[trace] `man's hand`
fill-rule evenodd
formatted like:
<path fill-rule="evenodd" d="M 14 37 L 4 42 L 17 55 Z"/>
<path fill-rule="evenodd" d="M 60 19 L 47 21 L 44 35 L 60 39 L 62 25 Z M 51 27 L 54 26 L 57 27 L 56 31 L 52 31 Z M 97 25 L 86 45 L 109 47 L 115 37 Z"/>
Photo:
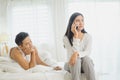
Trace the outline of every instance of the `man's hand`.
<path fill-rule="evenodd" d="M 35 54 L 35 49 L 33 47 L 31 50 L 31 54 Z"/>
<path fill-rule="evenodd" d="M 62 70 L 62 68 L 58 66 L 54 67 L 54 70 Z"/>

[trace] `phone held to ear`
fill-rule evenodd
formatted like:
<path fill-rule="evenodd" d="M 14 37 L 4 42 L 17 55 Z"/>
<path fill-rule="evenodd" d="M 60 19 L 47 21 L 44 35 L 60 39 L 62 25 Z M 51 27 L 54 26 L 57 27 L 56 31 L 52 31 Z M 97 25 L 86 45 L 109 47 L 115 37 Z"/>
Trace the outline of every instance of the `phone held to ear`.
<path fill-rule="evenodd" d="M 76 26 L 76 30 L 78 30 L 78 26 Z"/>

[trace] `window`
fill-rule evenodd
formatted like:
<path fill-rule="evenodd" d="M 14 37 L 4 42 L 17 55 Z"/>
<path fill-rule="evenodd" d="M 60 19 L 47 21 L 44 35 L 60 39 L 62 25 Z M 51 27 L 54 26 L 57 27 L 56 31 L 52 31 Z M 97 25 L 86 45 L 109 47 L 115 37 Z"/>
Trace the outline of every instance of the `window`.
<path fill-rule="evenodd" d="M 11 29 L 9 29 L 13 32 L 11 33 L 12 35 L 12 40 L 13 42 L 16 35 L 17 34 L 20 32 L 27 32 L 29 33 L 32 40 L 35 44 L 49 44 L 53 46 L 55 41 L 54 38 L 54 33 L 53 29 L 54 31 L 52 24 L 52 19 L 50 15 L 51 15 L 51 11 L 50 10 L 49 5 L 45 4 L 39 4 L 35 5 L 26 5 L 28 6 L 18 5 L 11 8 Z"/>

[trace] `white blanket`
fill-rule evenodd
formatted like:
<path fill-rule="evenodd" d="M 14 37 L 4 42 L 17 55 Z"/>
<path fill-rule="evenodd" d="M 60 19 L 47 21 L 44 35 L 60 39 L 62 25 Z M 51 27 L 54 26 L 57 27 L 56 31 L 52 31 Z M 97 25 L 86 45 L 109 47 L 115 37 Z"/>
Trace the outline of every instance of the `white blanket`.
<path fill-rule="evenodd" d="M 43 51 L 45 52 L 41 52 L 43 53 L 39 55 L 42 60 L 46 63 L 52 67 L 49 67 L 48 67 L 40 65 L 36 65 L 36 66 L 32 68 L 27 70 L 27 72 L 44 72 L 54 70 L 51 68 L 54 67 L 58 65 L 56 61 L 53 59 L 52 59 L 51 55 L 52 54 L 46 51 Z M 7 57 L 0 57 L 0 72 L 10 72 L 14 73 L 17 72 L 21 72 L 26 71 L 22 69 L 19 64 L 9 58 L 9 56 Z"/>
<path fill-rule="evenodd" d="M 19 80 L 17 79 L 22 80 L 71 80 L 70 73 L 66 72 L 68 71 L 63 70 L 57 71 L 53 70 L 53 69 L 52 67 L 48 67 L 40 65 L 38 65 L 30 69 L 26 70 L 24 70 L 24 69 L 20 67 L 18 63 L 12 62 L 13 61 L 6 57 L 0 57 L 0 80 Z M 60 63 L 60 65 L 58 64 L 59 66 L 63 67 L 64 63 Z M 81 80 L 85 80 L 84 74 L 82 77 L 83 79 Z"/>
<path fill-rule="evenodd" d="M 65 70 L 57 71 L 53 70 L 53 68 L 51 67 L 41 66 L 43 65 L 38 65 L 30 69 L 26 70 L 22 69 L 18 64 L 9 60 L 9 58 L 1 57 L 0 58 L 0 80 L 19 80 L 17 79 L 22 80 L 64 80 L 64 79 L 66 72 Z M 68 80 L 70 79 L 65 79 Z"/>
<path fill-rule="evenodd" d="M 7 57 L 0 57 L 0 72 L 10 72 L 14 73 L 21 72 L 33 72 L 31 73 L 36 72 L 44 72 L 51 71 L 54 69 L 51 67 L 49 67 L 41 65 L 37 65 L 34 67 L 27 70 L 24 70 L 18 63 L 14 62 L 11 61 L 13 60 L 11 60 Z"/>

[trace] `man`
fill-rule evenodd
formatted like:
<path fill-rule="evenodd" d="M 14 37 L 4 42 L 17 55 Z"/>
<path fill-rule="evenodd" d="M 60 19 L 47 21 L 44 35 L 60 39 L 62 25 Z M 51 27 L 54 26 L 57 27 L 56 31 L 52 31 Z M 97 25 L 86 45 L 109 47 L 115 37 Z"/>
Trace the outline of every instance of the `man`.
<path fill-rule="evenodd" d="M 40 65 L 49 66 L 49 65 L 43 62 L 38 55 L 38 52 L 36 48 L 32 43 L 32 42 L 28 33 L 24 32 L 20 32 L 20 33 L 16 35 L 15 42 L 18 46 L 19 47 L 15 47 L 11 48 L 10 53 L 10 57 L 15 61 L 23 68 L 26 70 L 35 66 L 35 65 L 39 65 L 40 63 Z M 55 70 L 60 70 L 62 69 L 58 66 L 53 69 Z"/>

